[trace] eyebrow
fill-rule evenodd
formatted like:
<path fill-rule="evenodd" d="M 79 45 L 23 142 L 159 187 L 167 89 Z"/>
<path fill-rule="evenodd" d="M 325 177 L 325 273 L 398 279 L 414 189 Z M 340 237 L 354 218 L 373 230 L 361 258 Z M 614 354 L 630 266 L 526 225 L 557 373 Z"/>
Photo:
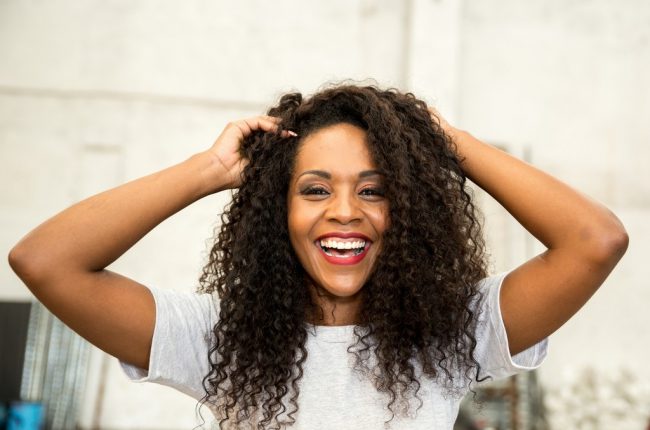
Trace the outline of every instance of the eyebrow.
<path fill-rule="evenodd" d="M 305 175 L 309 174 L 319 176 L 328 180 L 332 178 L 332 175 L 328 172 L 321 170 L 309 170 L 302 173 L 299 178 Z M 381 173 L 377 170 L 367 170 L 359 173 L 358 178 L 360 179 L 372 176 L 381 175 Z"/>

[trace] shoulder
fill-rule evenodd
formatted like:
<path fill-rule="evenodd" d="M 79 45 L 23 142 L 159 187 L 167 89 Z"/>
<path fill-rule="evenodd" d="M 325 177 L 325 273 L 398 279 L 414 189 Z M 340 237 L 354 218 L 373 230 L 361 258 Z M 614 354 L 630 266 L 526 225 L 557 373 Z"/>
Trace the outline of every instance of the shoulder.
<path fill-rule="evenodd" d="M 477 283 L 479 294 L 476 300 L 477 323 L 475 333 L 476 347 L 474 351 L 474 357 L 481 367 L 481 375 L 496 378 L 506 377 L 523 371 L 535 369 L 540 366 L 546 357 L 548 340 L 544 339 L 522 352 L 512 355 L 509 348 L 508 336 L 503 319 L 500 302 L 501 290 L 504 280 L 509 272 L 502 272 L 483 279 Z"/>

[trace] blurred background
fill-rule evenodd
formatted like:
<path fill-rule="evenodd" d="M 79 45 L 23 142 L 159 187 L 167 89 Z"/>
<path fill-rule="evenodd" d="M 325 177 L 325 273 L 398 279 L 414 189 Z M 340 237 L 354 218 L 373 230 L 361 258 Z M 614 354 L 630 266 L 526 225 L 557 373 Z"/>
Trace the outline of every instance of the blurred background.
<path fill-rule="evenodd" d="M 297 90 L 309 95 L 327 82 L 354 79 L 413 92 L 438 108 L 453 124 L 541 168 L 606 205 L 622 220 L 631 238 L 628 253 L 590 302 L 551 338 L 549 354 L 541 370 L 484 387 L 479 393 L 485 404 L 481 411 L 465 403 L 457 429 L 646 429 L 650 419 L 650 287 L 650 225 L 650 3 L 644 0 L 526 0 L 406 0 L 254 1 L 0 0 L 0 250 L 4 255 L 28 231 L 53 214 L 87 196 L 179 162 L 209 147 L 228 121 L 262 113 L 285 92 Z M 48 428 L 117 429 L 188 429 L 200 424 L 193 399 L 160 385 L 129 383 L 115 359 L 86 344 L 45 311 L 5 263 L 0 264 L 0 401 L 38 401 L 45 404 Z M 194 291 L 212 232 L 231 194 L 224 193 L 201 200 L 163 223 L 111 267 L 147 285 Z M 489 197 L 477 190 L 476 196 L 483 208 L 493 272 L 511 269 L 544 249 Z"/>

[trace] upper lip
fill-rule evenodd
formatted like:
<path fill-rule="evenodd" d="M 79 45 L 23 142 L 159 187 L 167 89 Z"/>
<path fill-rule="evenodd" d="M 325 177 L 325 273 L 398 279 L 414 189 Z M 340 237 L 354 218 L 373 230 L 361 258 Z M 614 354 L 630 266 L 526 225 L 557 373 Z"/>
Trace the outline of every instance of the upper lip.
<path fill-rule="evenodd" d="M 372 242 L 369 238 L 363 234 L 356 232 L 329 232 L 331 233 L 326 233 L 320 236 L 316 239 L 317 241 L 322 240 L 329 237 L 336 237 L 344 239 L 347 238 L 359 238 L 365 240 L 363 241 Z"/>

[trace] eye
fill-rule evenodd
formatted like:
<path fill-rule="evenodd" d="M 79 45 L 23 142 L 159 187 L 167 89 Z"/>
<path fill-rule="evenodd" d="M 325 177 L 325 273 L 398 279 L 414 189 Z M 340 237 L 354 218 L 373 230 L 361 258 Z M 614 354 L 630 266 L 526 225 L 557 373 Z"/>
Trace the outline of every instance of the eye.
<path fill-rule="evenodd" d="M 362 190 L 361 189 L 360 194 L 368 196 L 372 196 L 383 197 L 385 193 L 383 189 L 379 188 L 366 188 Z"/>
<path fill-rule="evenodd" d="M 304 195 L 325 195 L 328 193 L 326 189 L 322 187 L 318 186 L 311 186 L 301 190 L 301 192 L 300 193 Z"/>

